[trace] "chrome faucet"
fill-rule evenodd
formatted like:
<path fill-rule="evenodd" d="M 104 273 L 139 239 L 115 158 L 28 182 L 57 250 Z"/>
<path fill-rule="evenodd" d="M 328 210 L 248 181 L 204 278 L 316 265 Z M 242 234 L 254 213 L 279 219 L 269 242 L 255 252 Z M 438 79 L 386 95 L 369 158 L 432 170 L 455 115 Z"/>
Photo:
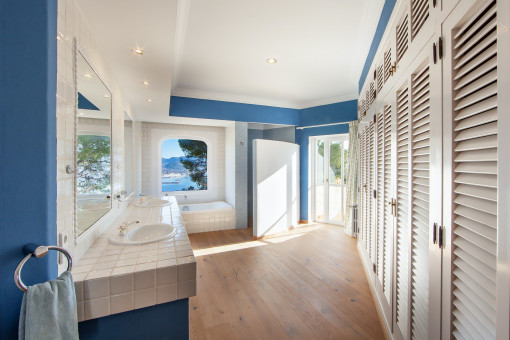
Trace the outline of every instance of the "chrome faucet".
<path fill-rule="evenodd" d="M 139 204 L 143 204 L 145 201 L 150 199 L 152 197 L 149 195 L 145 196 L 141 196 L 139 200 Z"/>
<path fill-rule="evenodd" d="M 120 236 L 124 236 L 125 235 L 125 231 L 129 226 L 133 224 L 137 224 L 140 223 L 139 220 L 133 220 L 135 221 L 127 222 L 129 221 L 124 221 L 124 223 L 119 227 L 120 231 Z"/>

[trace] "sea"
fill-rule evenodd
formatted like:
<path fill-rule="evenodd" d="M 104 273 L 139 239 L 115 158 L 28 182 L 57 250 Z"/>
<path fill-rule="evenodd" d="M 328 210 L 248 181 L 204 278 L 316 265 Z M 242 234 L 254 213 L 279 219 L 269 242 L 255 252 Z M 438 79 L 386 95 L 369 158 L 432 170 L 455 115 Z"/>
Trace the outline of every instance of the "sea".
<path fill-rule="evenodd" d="M 184 176 L 186 177 L 177 178 L 173 178 L 163 177 L 162 180 L 162 192 L 181 191 L 192 186 L 196 189 L 197 189 L 197 185 L 193 182 L 189 176 Z"/>

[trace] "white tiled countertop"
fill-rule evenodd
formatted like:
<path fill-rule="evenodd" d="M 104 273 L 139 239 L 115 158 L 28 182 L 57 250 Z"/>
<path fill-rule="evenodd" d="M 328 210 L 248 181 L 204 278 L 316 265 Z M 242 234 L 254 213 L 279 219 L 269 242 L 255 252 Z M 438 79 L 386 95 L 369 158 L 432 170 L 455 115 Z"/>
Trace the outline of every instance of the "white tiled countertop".
<path fill-rule="evenodd" d="M 91 247 L 72 269 L 73 278 L 75 282 L 78 310 L 78 320 L 83 321 L 194 296 L 196 292 L 196 263 L 186 230 L 183 223 L 175 197 L 161 197 L 170 201 L 170 206 L 150 208 L 138 207 L 132 204 L 123 212 L 101 237 Z M 160 242 L 139 246 L 126 246 L 109 244 L 108 238 L 119 233 L 119 226 L 125 221 L 129 221 L 140 220 L 140 225 L 158 223 L 165 223 L 173 225 L 177 232 L 174 237 Z"/>

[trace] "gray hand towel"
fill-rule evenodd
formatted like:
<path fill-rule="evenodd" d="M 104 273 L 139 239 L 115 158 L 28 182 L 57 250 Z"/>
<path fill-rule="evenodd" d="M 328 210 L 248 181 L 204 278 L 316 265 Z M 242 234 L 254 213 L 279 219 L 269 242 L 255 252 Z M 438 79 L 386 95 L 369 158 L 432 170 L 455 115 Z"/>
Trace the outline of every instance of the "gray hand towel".
<path fill-rule="evenodd" d="M 24 295 L 21 308 L 19 326 L 19 340 L 30 340 L 34 339 L 41 340 L 54 340 L 61 339 L 70 340 L 79 339 L 78 333 L 77 310 L 76 298 L 74 285 L 71 273 L 66 271 L 58 278 L 47 282 L 29 286 L 27 291 Z"/>

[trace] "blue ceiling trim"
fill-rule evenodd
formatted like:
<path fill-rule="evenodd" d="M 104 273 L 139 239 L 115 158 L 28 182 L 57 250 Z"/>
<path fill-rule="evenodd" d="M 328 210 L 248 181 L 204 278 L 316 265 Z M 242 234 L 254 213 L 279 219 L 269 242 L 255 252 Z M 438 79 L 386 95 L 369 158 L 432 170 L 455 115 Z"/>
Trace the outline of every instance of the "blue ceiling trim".
<path fill-rule="evenodd" d="M 172 96 L 170 106 L 170 116 L 206 119 L 227 120 L 231 121 L 289 125 L 300 126 L 305 126 L 336 123 L 349 121 L 357 119 L 357 100 L 346 101 L 303 109 L 296 109 L 268 106 L 240 103 Z"/>
<path fill-rule="evenodd" d="M 327 124 L 343 122 L 355 120 L 357 119 L 357 100 L 351 100 L 342 102 L 318 106 L 299 110 L 300 112 L 300 126 L 309 126 Z"/>
<path fill-rule="evenodd" d="M 172 96 L 170 103 L 170 116 L 209 119 L 225 120 L 245 122 L 250 122 L 291 125 L 299 125 L 299 110 L 287 108 L 259 105 L 232 102 Z"/>

